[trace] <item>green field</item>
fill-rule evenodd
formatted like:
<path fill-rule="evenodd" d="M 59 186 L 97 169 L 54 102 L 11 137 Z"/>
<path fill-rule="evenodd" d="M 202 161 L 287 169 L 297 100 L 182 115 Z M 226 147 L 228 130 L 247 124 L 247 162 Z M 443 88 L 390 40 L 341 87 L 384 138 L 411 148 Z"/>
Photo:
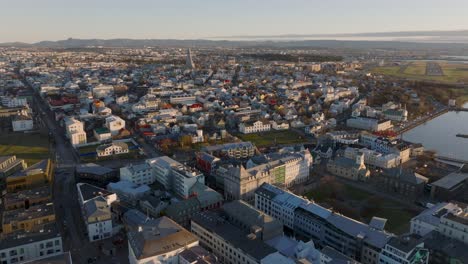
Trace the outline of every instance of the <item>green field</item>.
<path fill-rule="evenodd" d="M 372 73 L 386 75 L 395 77 L 415 80 L 430 81 L 434 81 L 444 83 L 451 83 L 468 82 L 468 64 L 463 64 L 451 63 L 442 61 L 438 63 L 442 68 L 444 76 L 430 76 L 426 75 L 426 62 L 420 61 L 415 61 L 405 65 L 397 66 L 389 66 L 377 67 L 371 70 Z"/>
<path fill-rule="evenodd" d="M 289 130 L 282 131 L 272 131 L 259 133 L 249 134 L 238 134 L 237 137 L 244 141 L 250 141 L 258 147 L 262 147 L 271 146 L 277 144 L 281 145 L 284 144 L 292 144 L 305 143 L 307 140 L 302 136 L 296 132 Z"/>
<path fill-rule="evenodd" d="M 15 133 L 13 134 L 0 135 L 0 156 L 14 155 L 18 158 L 26 159 L 25 160 L 28 166 L 30 166 L 38 162 L 43 159 L 49 158 L 49 144 L 47 136 L 42 136 L 39 134 L 31 134 Z"/>

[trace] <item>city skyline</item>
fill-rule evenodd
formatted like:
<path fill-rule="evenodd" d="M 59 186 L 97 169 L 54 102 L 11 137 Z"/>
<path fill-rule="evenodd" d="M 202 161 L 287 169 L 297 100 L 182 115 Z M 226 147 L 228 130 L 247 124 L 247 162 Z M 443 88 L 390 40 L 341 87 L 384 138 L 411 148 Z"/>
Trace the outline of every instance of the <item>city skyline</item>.
<path fill-rule="evenodd" d="M 31 43 L 46 40 L 58 40 L 70 38 L 79 38 L 83 39 L 94 38 L 108 39 L 119 38 L 144 39 L 187 39 L 228 38 L 234 36 L 256 36 L 318 34 L 340 34 L 378 32 L 418 31 L 435 30 L 459 30 L 468 29 L 468 20 L 463 11 L 468 9 L 468 3 L 460 0 L 451 0 L 442 2 L 433 0 L 425 1 L 423 6 L 419 1 L 405 2 L 400 0 L 389 3 L 378 3 L 368 0 L 358 0 L 351 3 L 335 0 L 326 2 L 297 0 L 291 1 L 257 1 L 253 3 L 244 0 L 232 2 L 207 0 L 195 3 L 184 1 L 169 2 L 138 0 L 131 3 L 122 0 L 93 2 L 88 0 L 72 3 L 50 0 L 38 2 L 27 0 L 12 2 L 4 1 L 0 14 L 0 23 L 9 26 L 0 27 L 0 42 L 12 42 L 17 41 Z"/>

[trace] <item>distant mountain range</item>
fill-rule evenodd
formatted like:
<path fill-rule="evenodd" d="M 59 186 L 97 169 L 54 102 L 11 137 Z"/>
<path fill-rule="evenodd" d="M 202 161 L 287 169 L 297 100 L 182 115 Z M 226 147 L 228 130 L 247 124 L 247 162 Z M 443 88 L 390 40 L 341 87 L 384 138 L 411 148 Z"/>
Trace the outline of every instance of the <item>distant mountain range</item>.
<path fill-rule="evenodd" d="M 257 36 L 234 36 L 187 40 L 171 39 L 78 39 L 70 38 L 65 40 L 51 41 L 43 41 L 31 44 L 18 42 L 1 43 L 0 46 L 5 47 L 26 47 L 49 48 L 75 48 L 98 47 L 153 47 L 157 46 L 168 47 L 191 47 L 196 46 L 215 47 L 256 47 L 299 48 L 304 47 L 319 48 L 370 49 L 368 48 L 397 49 L 468 49 L 468 30 L 462 30 L 458 31 L 423 31 L 401 32 L 366 33 L 348 34 L 321 34 L 299 35 Z"/>

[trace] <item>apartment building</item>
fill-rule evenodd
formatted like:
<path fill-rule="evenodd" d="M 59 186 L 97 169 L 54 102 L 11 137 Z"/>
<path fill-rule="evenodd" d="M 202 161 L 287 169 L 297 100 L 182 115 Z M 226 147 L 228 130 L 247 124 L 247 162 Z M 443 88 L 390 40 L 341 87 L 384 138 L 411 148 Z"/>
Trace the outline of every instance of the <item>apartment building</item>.
<path fill-rule="evenodd" d="M 78 196 L 83 219 L 87 228 L 89 242 L 97 241 L 108 238 L 113 235 L 113 222 L 111 208 L 111 204 L 117 200 L 117 195 L 104 189 L 85 183 L 77 183 Z"/>
<path fill-rule="evenodd" d="M 121 130 L 124 129 L 125 129 L 125 120 L 117 116 L 112 115 L 112 116 L 106 118 L 105 121 L 105 125 L 109 130 L 112 135 L 113 136 L 114 136 L 118 135 Z"/>
<path fill-rule="evenodd" d="M 166 156 L 161 157 L 147 160 L 147 162 L 152 169 L 154 179 L 164 186 L 168 190 L 172 190 L 178 197 L 188 198 L 190 194 L 190 190 L 196 182 L 200 183 L 205 184 L 205 176 L 200 172 L 190 167 L 184 165 Z"/>
<path fill-rule="evenodd" d="M 256 147 L 250 142 L 240 142 L 236 143 L 230 143 L 218 145 L 213 145 L 205 147 L 201 150 L 217 157 L 227 157 L 231 158 L 242 159 L 249 158 L 254 156 L 256 152 Z"/>
<path fill-rule="evenodd" d="M 152 168 L 149 164 L 145 162 L 145 163 L 135 165 L 131 164 L 128 166 L 120 168 L 120 180 L 124 181 L 128 181 L 138 185 L 148 185 L 153 184 L 155 180 Z"/>
<path fill-rule="evenodd" d="M 371 131 L 373 132 L 380 131 L 384 131 L 393 128 L 393 125 L 392 125 L 390 120 L 380 120 L 372 118 L 358 117 L 354 118 L 347 119 L 346 124 L 348 127 L 353 128 Z"/>
<path fill-rule="evenodd" d="M 87 143 L 87 136 L 85 131 L 84 130 L 84 124 L 80 121 L 73 118 L 66 118 L 65 121 L 65 126 L 66 134 L 70 141 L 73 146 L 76 146 Z"/>
<path fill-rule="evenodd" d="M 270 184 L 265 184 L 255 192 L 255 207 L 260 210 L 268 214 L 273 215 L 285 225 L 290 228 L 298 235 L 313 240 L 315 244 L 321 247 L 329 246 L 347 256 L 357 260 L 363 263 L 378 263 L 380 253 L 392 235 L 384 231 L 386 219 L 383 219 L 374 217 L 368 225 L 342 215 L 284 190 Z"/>
<path fill-rule="evenodd" d="M 404 235 L 400 237 L 392 237 L 385 246 L 383 250 L 380 252 L 379 263 L 392 264 L 425 264 L 429 263 L 429 250 L 424 247 L 424 241 L 422 237 L 414 234 L 410 234 L 408 235 Z"/>
<path fill-rule="evenodd" d="M 247 233 L 235 225 L 231 223 L 222 217 L 219 212 L 211 211 L 205 211 L 197 214 L 192 217 L 191 224 L 191 232 L 197 236 L 200 241 L 200 245 L 208 249 L 216 255 L 221 263 L 233 264 L 240 263 L 252 264 L 259 263 L 265 258 L 271 254 L 277 252 L 277 250 L 265 243 L 253 233 Z"/>
<path fill-rule="evenodd" d="M 372 150 L 376 151 L 383 154 L 395 154 L 400 156 L 401 163 L 405 163 L 410 159 L 411 149 L 409 144 L 400 140 L 396 139 L 390 139 L 381 137 L 368 133 L 363 132 L 361 136 L 360 140 L 362 144 L 368 147 Z"/>
<path fill-rule="evenodd" d="M 29 189 L 35 187 L 45 185 L 51 185 L 54 173 L 54 166 L 51 160 L 47 159 L 48 160 L 43 160 L 23 170 L 18 171 L 11 175 L 6 178 L 6 188 L 8 192 L 13 192 L 21 190 Z"/>
<path fill-rule="evenodd" d="M 15 232 L 19 230 L 28 231 L 32 231 L 36 230 L 45 223 L 50 223 L 55 221 L 55 216 L 54 207 L 52 203 L 48 203 L 46 204 L 40 204 L 30 207 L 26 209 L 22 208 L 3 212 L 2 223 L 2 229 L 4 234 L 9 234 Z"/>
<path fill-rule="evenodd" d="M 179 264 L 179 255 L 186 250 L 198 246 L 199 242 L 197 237 L 167 217 L 164 216 L 157 219 L 151 219 L 140 225 L 135 228 L 131 228 L 128 233 L 129 263 L 134 264 L 161 263 Z"/>
<path fill-rule="evenodd" d="M 50 257 L 59 255 L 63 253 L 62 238 L 59 231 L 54 223 L 48 223 L 43 225 L 38 229 L 32 232 L 21 230 L 7 234 L 2 234 L 0 237 L 0 263 L 4 264 L 23 263 L 40 263 L 40 260 Z"/>
<path fill-rule="evenodd" d="M 25 169 L 27 165 L 23 159 L 17 159 L 15 155 L 11 155 L 13 156 L 0 156 L 0 177 L 3 178 L 8 176 L 18 171 Z"/>

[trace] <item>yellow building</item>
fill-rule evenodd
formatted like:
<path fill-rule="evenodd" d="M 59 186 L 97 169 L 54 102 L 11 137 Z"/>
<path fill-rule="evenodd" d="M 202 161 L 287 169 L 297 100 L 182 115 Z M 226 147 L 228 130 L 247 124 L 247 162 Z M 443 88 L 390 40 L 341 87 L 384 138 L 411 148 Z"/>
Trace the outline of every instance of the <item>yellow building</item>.
<path fill-rule="evenodd" d="M 21 209 L 6 211 L 3 214 L 3 219 L 2 223 L 3 233 L 6 234 L 14 232 L 18 230 L 31 231 L 36 230 L 41 227 L 45 224 L 55 222 L 55 215 L 53 203 L 46 204 L 42 204 L 30 207 L 27 209 Z"/>
<path fill-rule="evenodd" d="M 8 192 L 16 192 L 14 191 L 29 189 L 34 187 L 52 183 L 53 177 L 53 164 L 50 159 L 46 159 L 39 162 L 33 165 L 6 178 L 6 184 Z"/>

